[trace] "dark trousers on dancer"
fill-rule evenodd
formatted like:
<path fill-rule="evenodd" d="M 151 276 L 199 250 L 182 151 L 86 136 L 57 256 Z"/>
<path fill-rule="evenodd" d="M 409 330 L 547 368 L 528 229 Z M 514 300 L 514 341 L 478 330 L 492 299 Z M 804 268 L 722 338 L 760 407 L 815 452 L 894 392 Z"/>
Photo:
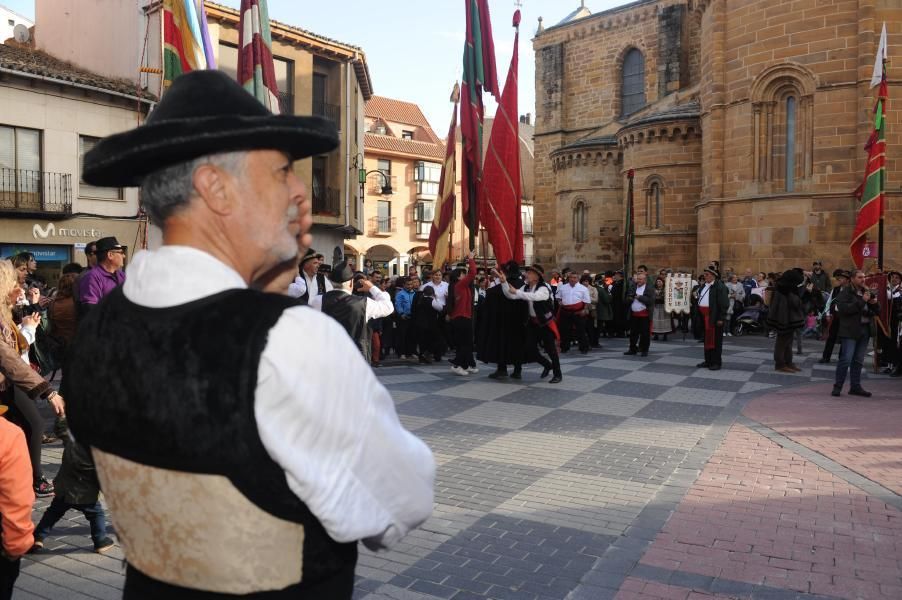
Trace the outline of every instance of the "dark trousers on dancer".
<path fill-rule="evenodd" d="M 774 354 L 775 369 L 779 369 L 793 365 L 793 358 L 792 347 L 794 339 L 795 329 L 790 331 L 778 332 L 775 339 Z"/>
<path fill-rule="evenodd" d="M 464 369 L 475 367 L 477 366 L 473 357 L 473 330 L 472 319 L 464 317 L 459 317 L 451 320 L 452 339 L 455 345 L 455 356 L 453 364 Z"/>
<path fill-rule="evenodd" d="M 698 313 L 703 324 L 703 334 L 705 342 L 704 357 L 704 363 L 709 367 L 722 367 L 723 324 L 719 325 L 715 322 L 709 323 L 708 307 L 700 307 Z"/>
<path fill-rule="evenodd" d="M 45 424 L 35 401 L 17 387 L 7 391 L 6 401 L 9 405 L 9 410 L 5 417 L 21 428 L 24 432 L 28 447 L 32 468 L 34 484 L 38 484 L 42 476 L 41 451 Z"/>
<path fill-rule="evenodd" d="M 587 319 L 582 315 L 581 311 L 569 311 L 562 307 L 559 314 L 560 320 L 561 346 L 561 352 L 568 352 L 571 342 L 575 338 L 580 351 L 584 353 L 588 352 L 589 346 L 588 336 L 586 330 L 586 323 Z"/>
<path fill-rule="evenodd" d="M 0 557 L 0 600 L 10 600 L 12 597 L 14 585 L 19 573 L 21 559 L 9 560 L 4 557 Z"/>
<path fill-rule="evenodd" d="M 639 315 L 632 313 L 630 317 L 630 342 L 629 349 L 633 352 L 648 352 L 650 344 L 650 318 L 648 314 L 643 315 Z"/>
<path fill-rule="evenodd" d="M 562 378 L 562 374 L 554 334 L 548 326 L 541 325 L 536 322 L 530 322 L 527 328 L 527 351 L 529 355 L 529 359 L 539 364 L 546 369 L 551 369 L 554 375 Z M 539 345 L 546 352 L 547 358 L 539 352 Z"/>

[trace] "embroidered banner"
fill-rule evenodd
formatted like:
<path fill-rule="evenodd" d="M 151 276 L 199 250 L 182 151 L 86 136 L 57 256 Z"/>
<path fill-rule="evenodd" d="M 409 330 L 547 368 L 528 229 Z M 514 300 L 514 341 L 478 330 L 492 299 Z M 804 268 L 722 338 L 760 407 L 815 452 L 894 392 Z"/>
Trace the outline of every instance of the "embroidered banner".
<path fill-rule="evenodd" d="M 665 311 L 669 313 L 674 313 L 689 314 L 691 309 L 690 294 L 694 279 L 692 274 L 684 273 L 672 273 L 667 275 L 665 285 Z"/>

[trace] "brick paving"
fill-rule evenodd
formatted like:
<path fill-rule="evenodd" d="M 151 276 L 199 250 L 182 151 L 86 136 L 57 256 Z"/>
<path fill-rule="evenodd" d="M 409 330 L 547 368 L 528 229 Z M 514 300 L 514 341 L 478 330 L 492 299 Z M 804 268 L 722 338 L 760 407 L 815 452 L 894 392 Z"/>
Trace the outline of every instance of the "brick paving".
<path fill-rule="evenodd" d="M 438 462 L 435 514 L 388 553 L 361 552 L 354 598 L 372 600 L 435 598 L 600 599 L 705 598 L 902 598 L 899 538 L 900 449 L 896 413 L 880 412 L 883 400 L 895 410 L 902 407 L 902 395 L 887 379 L 871 377 L 873 411 L 860 411 L 862 405 L 825 396 L 832 371 L 813 364 L 819 352 L 799 360 L 805 371 L 795 375 L 773 373 L 770 340 L 755 337 L 725 340 L 724 371 L 696 370 L 702 348 L 691 340 L 652 344 L 650 357 L 623 357 L 624 340 L 612 340 L 585 356 L 572 352 L 563 358 L 564 383 L 554 387 L 538 379 L 538 368 L 527 368 L 521 381 L 496 382 L 486 378 L 487 371 L 465 378 L 451 374 L 445 365 L 388 364 L 377 373 L 393 395 L 402 422 L 430 445 Z M 122 584 L 122 554 L 118 548 L 105 557 L 91 553 L 87 523 L 71 512 L 40 555 L 26 558 L 15 598 L 119 598 Z M 49 473 L 53 474 L 61 452 L 57 444 L 43 449 Z M 35 520 L 49 502 L 36 504 Z"/>

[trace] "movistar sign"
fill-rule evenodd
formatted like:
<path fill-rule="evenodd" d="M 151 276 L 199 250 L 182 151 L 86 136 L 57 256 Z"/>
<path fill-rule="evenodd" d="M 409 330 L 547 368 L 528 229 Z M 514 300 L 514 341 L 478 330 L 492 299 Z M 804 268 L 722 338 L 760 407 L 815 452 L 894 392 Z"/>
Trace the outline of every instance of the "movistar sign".
<path fill-rule="evenodd" d="M 56 227 L 55 223 L 47 223 L 45 227 L 35 222 L 32 229 L 33 238 L 38 239 L 61 238 L 81 238 L 94 240 L 103 237 L 103 230 L 88 228 Z"/>

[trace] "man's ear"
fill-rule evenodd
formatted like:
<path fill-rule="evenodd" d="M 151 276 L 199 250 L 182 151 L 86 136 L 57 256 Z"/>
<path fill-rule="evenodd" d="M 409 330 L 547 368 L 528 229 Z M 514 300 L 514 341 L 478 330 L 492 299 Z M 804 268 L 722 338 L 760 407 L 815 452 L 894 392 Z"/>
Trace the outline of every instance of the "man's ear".
<path fill-rule="evenodd" d="M 222 216 L 231 215 L 235 208 L 235 195 L 230 193 L 230 189 L 234 184 L 232 176 L 216 166 L 209 164 L 203 164 L 195 169 L 192 179 L 195 192 L 212 212 Z"/>

